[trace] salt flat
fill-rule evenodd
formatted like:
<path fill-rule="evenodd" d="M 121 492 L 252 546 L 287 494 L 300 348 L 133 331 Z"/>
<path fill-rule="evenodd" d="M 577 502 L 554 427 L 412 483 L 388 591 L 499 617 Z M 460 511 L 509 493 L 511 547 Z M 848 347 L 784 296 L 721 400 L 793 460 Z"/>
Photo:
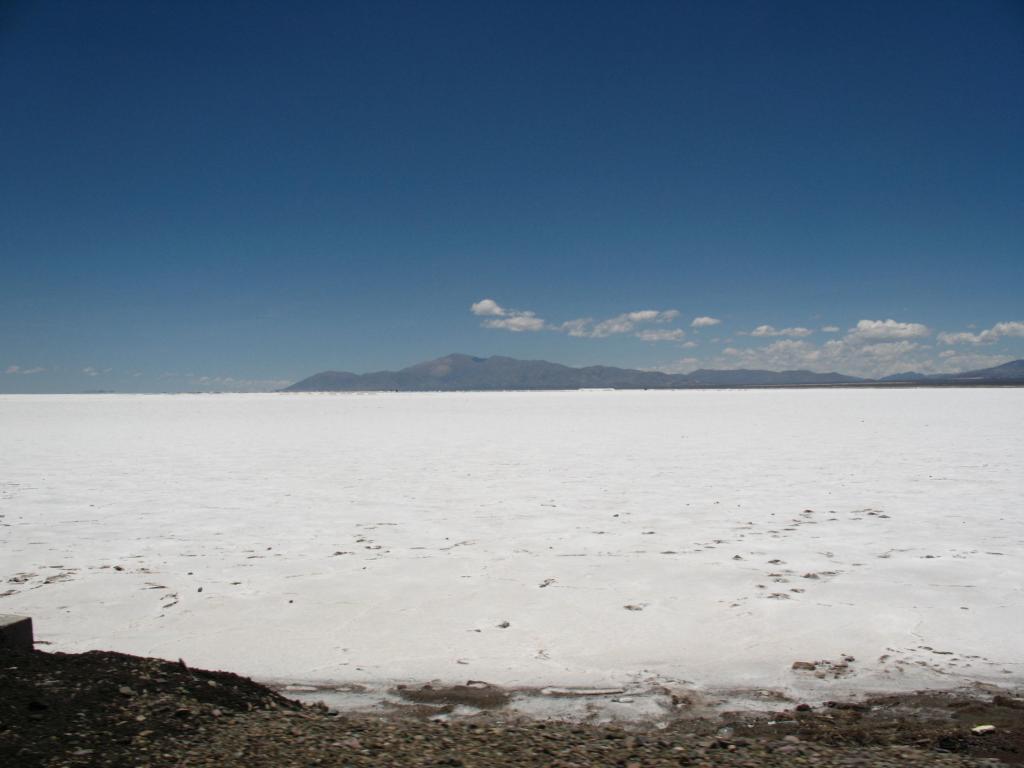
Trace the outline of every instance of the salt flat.
<path fill-rule="evenodd" d="M 172 658 L 279 682 L 340 683 L 476 679 L 509 686 L 582 686 L 770 689 L 819 699 L 863 691 L 1024 682 L 1024 389 L 909 389 L 905 390 L 818 390 L 285 395 L 0 396 L 0 613 L 30 613 L 47 650 L 107 649 Z M 798 661 L 822 662 L 813 672 L 790 669 Z"/>

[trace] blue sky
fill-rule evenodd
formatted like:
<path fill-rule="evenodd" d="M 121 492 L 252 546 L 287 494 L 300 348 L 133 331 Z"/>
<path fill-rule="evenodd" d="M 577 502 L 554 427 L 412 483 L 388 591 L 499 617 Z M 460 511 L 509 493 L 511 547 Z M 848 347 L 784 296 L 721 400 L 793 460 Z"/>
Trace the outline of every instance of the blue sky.
<path fill-rule="evenodd" d="M 371 370 L 400 367 L 455 351 L 682 371 L 700 367 L 802 367 L 872 375 L 904 370 L 959 370 L 1024 357 L 1024 9 L 1020 2 L 509 2 L 69 2 L 0 5 L 0 391 L 268 389 L 324 369 Z"/>

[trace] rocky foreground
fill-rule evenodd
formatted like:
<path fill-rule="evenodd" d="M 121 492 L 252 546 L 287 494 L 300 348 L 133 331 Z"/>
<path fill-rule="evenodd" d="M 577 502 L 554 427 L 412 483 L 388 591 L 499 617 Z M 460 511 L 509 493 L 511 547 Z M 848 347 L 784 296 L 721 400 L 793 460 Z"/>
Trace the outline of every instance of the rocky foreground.
<path fill-rule="evenodd" d="M 302 706 L 246 678 L 229 673 L 191 669 L 184 664 L 107 652 L 55 654 L 39 652 L 0 655 L 0 765 L 5 768 L 73 766 L 245 766 L 249 768 L 300 766 L 627 766 L 933 766 L 1024 765 L 1024 700 L 1007 695 L 886 697 L 862 703 L 798 708 L 769 716 L 735 715 L 712 720 L 681 717 L 666 727 L 629 727 L 515 720 L 494 712 L 446 722 L 407 714 L 341 716 L 321 706 Z"/>

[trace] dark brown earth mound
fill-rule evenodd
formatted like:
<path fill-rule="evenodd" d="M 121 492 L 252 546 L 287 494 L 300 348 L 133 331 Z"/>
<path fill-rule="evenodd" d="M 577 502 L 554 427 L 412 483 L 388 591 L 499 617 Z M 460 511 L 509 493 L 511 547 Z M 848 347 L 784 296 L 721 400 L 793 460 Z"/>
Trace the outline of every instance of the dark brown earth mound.
<path fill-rule="evenodd" d="M 679 719 L 666 727 L 620 727 L 525 721 L 494 713 L 447 722 L 392 716 L 339 716 L 321 707 L 303 707 L 248 679 L 228 673 L 189 669 L 184 664 L 112 653 L 56 654 L 38 652 L 0 655 L 0 767 L 13 768 L 72 766 L 203 766 L 261 768 L 292 766 L 623 766 L 633 768 L 652 766 L 963 766 L 992 765 L 991 758 L 1024 765 L 1024 707 L 1019 699 L 1003 695 L 972 698 L 929 694 L 882 698 L 863 703 L 799 709 L 760 717 L 738 716 L 712 720 Z M 991 732 L 976 735 L 971 729 L 979 723 L 996 726 Z"/>
<path fill-rule="evenodd" d="M 118 653 L 96 651 L 80 654 L 38 652 L 0 655 L 0 766 L 87 765 L 127 766 L 145 762 L 148 754 L 155 756 L 155 745 L 168 741 L 189 741 L 213 722 L 226 714 L 271 708 L 300 709 L 299 705 L 250 680 L 233 674 L 190 669 L 182 663 L 135 657 Z"/>

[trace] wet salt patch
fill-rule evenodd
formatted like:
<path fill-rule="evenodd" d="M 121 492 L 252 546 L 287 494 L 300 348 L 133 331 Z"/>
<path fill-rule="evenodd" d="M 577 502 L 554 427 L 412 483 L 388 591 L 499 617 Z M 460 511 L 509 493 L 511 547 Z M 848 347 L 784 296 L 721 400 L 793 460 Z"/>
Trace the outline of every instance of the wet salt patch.
<path fill-rule="evenodd" d="M 1024 493 L 1020 470 L 1022 390 L 819 391 L 539 393 L 347 396 L 110 397 L 0 397 L 0 451 L 9 480 L 0 530 L 0 610 L 34 615 L 38 635 L 56 651 L 103 647 L 242 672 L 262 679 L 320 683 L 479 678 L 508 686 L 625 688 L 646 677 L 822 696 L 1023 679 L 1018 617 L 1024 613 L 1024 524 L 1015 512 Z M 859 660 L 842 678 L 793 675 L 793 660 L 837 659 L 846 651 Z"/>

